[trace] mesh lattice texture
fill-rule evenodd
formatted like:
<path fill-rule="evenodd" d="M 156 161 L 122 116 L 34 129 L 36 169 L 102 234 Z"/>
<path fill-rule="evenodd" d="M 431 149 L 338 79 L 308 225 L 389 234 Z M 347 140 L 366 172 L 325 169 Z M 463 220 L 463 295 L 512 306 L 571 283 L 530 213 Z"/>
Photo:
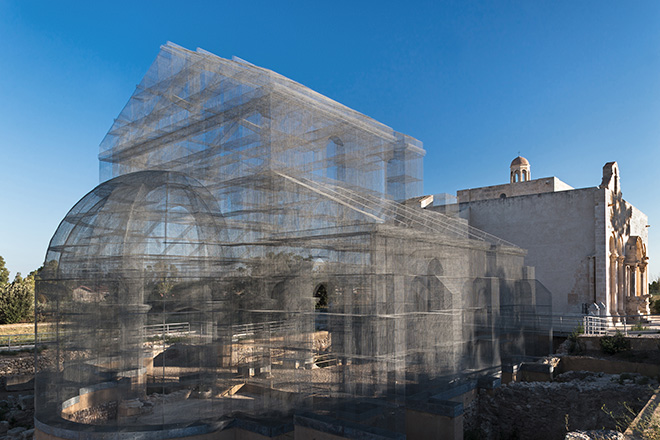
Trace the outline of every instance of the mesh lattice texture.
<path fill-rule="evenodd" d="M 158 431 L 183 436 L 218 430 L 218 422 L 243 413 L 263 420 L 307 409 L 404 433 L 406 401 L 469 379 L 498 372 L 503 359 L 519 359 L 540 343 L 548 344 L 540 319 L 549 313 L 549 299 L 523 266 L 524 251 L 455 219 L 399 203 L 421 193 L 422 144 L 275 73 L 239 60 L 226 60 L 201 50 L 194 52 L 167 43 L 100 146 L 101 183 L 72 208 L 51 240 L 38 290 L 43 320 L 38 327 L 45 344 L 37 380 L 37 426 L 51 433 L 75 431 L 129 433 Z"/>

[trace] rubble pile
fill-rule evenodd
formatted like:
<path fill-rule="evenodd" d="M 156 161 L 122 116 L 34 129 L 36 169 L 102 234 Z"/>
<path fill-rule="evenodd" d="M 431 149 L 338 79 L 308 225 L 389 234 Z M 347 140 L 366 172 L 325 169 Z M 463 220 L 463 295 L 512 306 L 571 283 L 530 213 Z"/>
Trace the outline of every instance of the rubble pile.
<path fill-rule="evenodd" d="M 587 431 L 596 430 L 623 431 L 645 404 L 658 386 L 657 381 L 641 375 L 624 373 L 614 375 L 581 371 L 573 371 L 557 376 L 553 382 L 522 382 L 512 383 L 493 390 L 491 394 L 482 392 L 465 411 L 465 424 L 466 440 L 471 439 L 491 440 L 505 438 L 532 438 L 540 440 L 563 440 L 568 432 L 579 430 Z"/>

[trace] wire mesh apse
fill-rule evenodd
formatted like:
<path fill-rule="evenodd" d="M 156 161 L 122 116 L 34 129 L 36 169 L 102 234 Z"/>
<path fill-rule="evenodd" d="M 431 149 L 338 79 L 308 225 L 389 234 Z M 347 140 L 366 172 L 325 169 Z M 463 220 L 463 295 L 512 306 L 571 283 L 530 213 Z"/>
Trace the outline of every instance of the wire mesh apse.
<path fill-rule="evenodd" d="M 294 414 L 315 414 L 393 432 L 406 433 L 405 409 L 411 402 L 468 381 L 499 374 L 503 362 L 520 359 L 550 342 L 544 323 L 551 301 L 524 264 L 524 250 L 469 226 L 464 221 L 405 205 L 403 201 L 422 193 L 422 143 L 275 73 L 238 59 L 223 59 L 200 49 L 192 52 L 168 42 L 162 50 L 99 147 L 101 184 L 72 207 L 52 238 L 37 291 L 40 315 L 37 330 L 44 340 L 38 353 L 35 423 L 39 432 L 62 438 L 146 438 L 176 438 L 212 433 L 241 424 L 292 421 Z"/>

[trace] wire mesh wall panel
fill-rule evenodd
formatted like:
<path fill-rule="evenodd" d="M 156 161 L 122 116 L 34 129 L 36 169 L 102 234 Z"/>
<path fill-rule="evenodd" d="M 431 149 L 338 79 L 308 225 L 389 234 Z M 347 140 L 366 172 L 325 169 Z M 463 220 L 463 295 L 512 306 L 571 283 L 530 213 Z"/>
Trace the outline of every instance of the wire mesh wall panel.
<path fill-rule="evenodd" d="M 37 331 L 56 331 L 56 340 L 44 344 L 36 383 L 38 428 L 54 435 L 62 432 L 115 433 L 160 432 L 163 437 L 195 435 L 220 429 L 222 422 L 242 413 L 256 418 L 287 417 L 302 409 L 404 433 L 405 400 L 429 389 L 445 387 L 459 379 L 498 372 L 503 360 L 524 358 L 544 335 L 538 316 L 551 313 L 539 287 L 525 275 L 523 250 L 442 214 L 416 209 L 399 202 L 420 193 L 423 151 L 421 143 L 275 73 L 237 59 L 225 60 L 202 50 L 193 52 L 168 43 L 162 50 L 100 146 L 101 184 L 80 200 L 65 217 L 51 241 L 38 290 L 44 320 Z"/>

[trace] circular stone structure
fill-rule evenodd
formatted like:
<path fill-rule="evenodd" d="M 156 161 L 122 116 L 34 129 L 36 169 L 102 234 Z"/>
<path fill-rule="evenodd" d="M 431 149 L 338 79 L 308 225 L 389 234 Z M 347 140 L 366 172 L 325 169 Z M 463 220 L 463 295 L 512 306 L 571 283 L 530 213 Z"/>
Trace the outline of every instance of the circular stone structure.
<path fill-rule="evenodd" d="M 124 175 L 102 183 L 80 200 L 63 219 L 50 243 L 37 289 L 40 320 L 36 330 L 43 342 L 40 346 L 35 388 L 36 399 L 35 420 L 37 438 L 108 438 L 172 438 L 203 434 L 211 431 L 210 425 L 201 422 L 213 402 L 210 397 L 212 385 L 217 387 L 223 340 L 216 324 L 228 318 L 220 306 L 224 289 L 220 274 L 227 273 L 232 258 L 223 243 L 225 230 L 218 206 L 210 192 L 195 180 L 181 173 L 161 171 L 143 171 Z M 192 395 L 197 396 L 188 409 L 170 405 Z"/>

